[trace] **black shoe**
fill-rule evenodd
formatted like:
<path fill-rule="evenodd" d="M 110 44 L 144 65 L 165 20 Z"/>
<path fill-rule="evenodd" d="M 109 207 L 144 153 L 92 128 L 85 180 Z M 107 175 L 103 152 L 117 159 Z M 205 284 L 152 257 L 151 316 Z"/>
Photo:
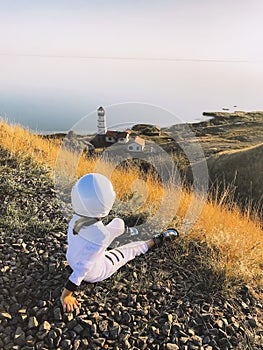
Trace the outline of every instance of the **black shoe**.
<path fill-rule="evenodd" d="M 170 241 L 172 241 L 179 236 L 179 232 L 177 230 L 173 229 L 167 229 L 167 230 L 153 236 L 153 239 L 155 243 L 155 246 L 160 246 L 166 241 L 172 242 Z"/>

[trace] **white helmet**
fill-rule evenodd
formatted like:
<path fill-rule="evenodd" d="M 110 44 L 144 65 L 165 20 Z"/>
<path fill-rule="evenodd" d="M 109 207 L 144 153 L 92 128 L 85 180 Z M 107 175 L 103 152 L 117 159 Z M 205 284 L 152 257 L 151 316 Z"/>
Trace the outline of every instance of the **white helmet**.
<path fill-rule="evenodd" d="M 72 189 L 71 196 L 72 206 L 75 213 L 81 216 L 97 218 L 101 218 L 107 216 L 112 207 L 116 197 L 112 184 L 108 178 L 98 173 L 92 173 L 85 175 L 79 179 Z"/>

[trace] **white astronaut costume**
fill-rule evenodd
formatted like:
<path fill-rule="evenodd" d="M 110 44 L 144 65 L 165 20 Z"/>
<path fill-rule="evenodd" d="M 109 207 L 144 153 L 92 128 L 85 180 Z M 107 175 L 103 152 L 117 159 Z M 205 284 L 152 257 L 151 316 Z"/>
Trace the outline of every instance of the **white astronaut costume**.
<path fill-rule="evenodd" d="M 117 218 L 113 219 L 108 225 L 104 225 L 100 219 L 107 216 L 112 207 L 116 196 L 111 183 L 105 176 L 95 173 L 91 173 L 80 178 L 72 190 L 71 196 L 73 209 L 75 213 L 70 221 L 68 229 L 68 247 L 66 256 L 69 264 L 73 271 L 64 287 L 71 291 L 75 291 L 83 280 L 92 283 L 104 280 L 109 277 L 122 266 L 139 255 L 147 253 L 148 247 L 146 241 L 133 242 L 111 250 L 107 250 L 113 240 L 125 232 L 124 220 Z M 80 224 L 83 219 L 84 225 Z"/>

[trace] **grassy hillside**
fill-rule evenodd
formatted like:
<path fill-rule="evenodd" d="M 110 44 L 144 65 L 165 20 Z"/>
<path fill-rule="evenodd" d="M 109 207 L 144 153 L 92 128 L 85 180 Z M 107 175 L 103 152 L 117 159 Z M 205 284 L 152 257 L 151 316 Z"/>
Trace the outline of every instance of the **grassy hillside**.
<path fill-rule="evenodd" d="M 242 214 L 233 203 L 231 209 L 221 201 L 207 200 L 195 225 L 186 235 L 182 234 L 175 244 L 142 256 L 128 264 L 111 278 L 95 285 L 83 285 L 76 295 L 83 305 L 75 315 L 62 315 L 59 300 L 60 291 L 70 272 L 65 259 L 67 222 L 61 212 L 61 203 L 54 188 L 53 177 L 60 144 L 34 135 L 18 126 L 12 127 L 1 121 L 0 126 L 0 267 L 3 274 L 0 279 L 0 348 L 61 349 L 155 349 L 220 349 L 258 350 L 262 348 L 262 269 L 263 265 L 262 248 L 262 232 L 259 222 L 251 220 L 250 216 Z M 120 212 L 128 223 L 154 214 L 167 189 L 153 177 L 144 178 L 148 185 L 147 203 L 137 210 Z M 130 186 L 142 175 L 133 169 L 118 169 L 113 172 L 112 180 L 119 199 L 128 200 L 131 191 Z M 181 226 L 193 194 L 183 189 L 178 209 L 170 226 Z M 93 170 L 96 160 L 82 157 L 78 164 L 77 175 Z M 69 152 L 64 155 L 69 166 L 76 161 L 76 155 Z M 114 214 L 120 214 L 116 206 Z M 111 164 L 104 164 L 106 170 Z"/>
<path fill-rule="evenodd" d="M 220 250 L 220 260 L 219 265 L 226 270 L 226 276 L 234 276 L 259 285 L 262 280 L 262 265 L 263 261 L 262 252 L 263 237 L 260 223 L 249 218 L 248 213 L 242 214 L 235 204 L 224 201 L 215 201 L 210 197 L 204 205 L 197 221 L 188 234 L 191 237 L 204 241 Z M 23 159 L 28 157 L 47 168 L 52 179 L 60 147 L 60 143 L 37 136 L 18 126 L 11 126 L 1 121 L 0 126 L 0 146 Z M 146 204 L 138 208 L 128 207 L 128 211 L 123 211 L 115 214 L 121 214 L 131 223 L 135 224 L 137 219 L 151 217 L 156 213 L 165 194 L 170 192 L 170 188 L 165 188 L 150 174 L 146 179 L 147 189 L 147 199 Z M 126 200 L 130 197 L 132 184 L 140 178 L 139 170 L 129 169 L 116 169 L 112 174 L 112 180 L 119 199 Z M 193 194 L 184 189 L 180 195 L 180 203 L 177 210 L 174 214 L 174 221 L 169 224 L 182 227 Z M 76 174 L 80 176 L 93 170 L 98 163 L 98 159 L 81 157 L 78 163 Z M 63 166 L 68 168 L 76 162 L 76 154 L 67 151 L 64 155 Z M 111 168 L 111 164 L 102 162 L 100 168 L 105 173 Z M 129 218 L 130 209 L 133 213 L 134 219 Z"/>
<path fill-rule="evenodd" d="M 186 171 L 187 180 L 191 180 L 191 167 L 185 154 L 184 150 L 190 149 L 193 143 L 198 142 L 201 146 L 208 164 L 208 168 L 211 179 L 211 185 L 216 185 L 217 190 L 223 192 L 226 187 L 231 187 L 231 191 L 236 193 L 234 195 L 236 201 L 244 208 L 253 207 L 253 209 L 259 213 L 262 219 L 262 179 L 259 178 L 262 171 L 262 153 L 263 131 L 263 111 L 248 112 L 236 111 L 234 112 L 205 112 L 204 115 L 212 119 L 195 124 L 183 125 L 174 125 L 168 128 L 163 129 L 161 135 L 156 137 L 148 137 L 148 139 L 161 145 L 168 153 L 172 154 L 179 168 L 183 173 Z M 178 139 L 183 148 L 180 148 L 178 143 L 174 141 Z"/>
<path fill-rule="evenodd" d="M 257 145 L 263 142 L 263 111 L 249 112 L 239 112 L 237 111 L 232 113 L 226 112 L 204 112 L 203 115 L 211 119 L 199 123 L 189 124 L 187 129 L 182 125 L 174 125 L 168 128 L 163 129 L 167 136 L 176 136 L 178 132 L 184 141 L 185 140 L 190 143 L 193 141 L 193 137 L 196 138 L 201 145 L 207 158 L 212 155 L 220 152 L 241 149 Z M 173 148 L 174 144 L 173 140 L 167 138 L 163 142 L 166 146 L 168 150 Z M 190 136 L 188 132 L 189 128 L 192 130 L 193 134 Z"/>
<path fill-rule="evenodd" d="M 263 169 L 263 143 L 255 146 L 235 151 L 226 151 L 214 156 L 211 156 L 207 161 L 210 177 L 213 182 L 217 182 L 220 184 L 231 184 L 235 189 L 237 194 L 239 194 L 239 199 L 246 205 L 253 201 L 259 207 L 258 211 L 260 211 L 262 216 L 263 183 L 262 179 Z"/>

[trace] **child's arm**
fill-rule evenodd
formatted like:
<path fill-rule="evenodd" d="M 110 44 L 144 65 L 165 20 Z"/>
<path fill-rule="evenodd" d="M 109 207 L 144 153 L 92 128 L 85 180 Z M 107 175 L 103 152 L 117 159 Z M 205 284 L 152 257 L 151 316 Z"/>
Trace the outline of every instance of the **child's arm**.
<path fill-rule="evenodd" d="M 69 290 L 66 288 L 64 288 L 61 295 L 60 300 L 62 304 L 64 313 L 65 312 L 72 312 L 80 306 L 80 304 L 74 296 L 73 298 L 73 292 Z"/>
<path fill-rule="evenodd" d="M 114 218 L 110 223 L 106 225 L 107 228 L 111 235 L 112 240 L 117 237 L 123 234 L 125 230 L 125 224 L 123 220 L 119 218 Z"/>
<path fill-rule="evenodd" d="M 63 307 L 64 312 L 72 312 L 80 306 L 80 305 L 76 298 L 74 297 L 73 296 L 73 292 L 77 290 L 85 276 L 89 270 L 90 269 L 89 265 L 89 261 L 86 261 L 86 256 L 88 255 L 84 246 L 84 248 L 79 257 L 80 261 L 76 264 L 73 271 L 65 285 L 60 298 L 61 303 Z"/>

